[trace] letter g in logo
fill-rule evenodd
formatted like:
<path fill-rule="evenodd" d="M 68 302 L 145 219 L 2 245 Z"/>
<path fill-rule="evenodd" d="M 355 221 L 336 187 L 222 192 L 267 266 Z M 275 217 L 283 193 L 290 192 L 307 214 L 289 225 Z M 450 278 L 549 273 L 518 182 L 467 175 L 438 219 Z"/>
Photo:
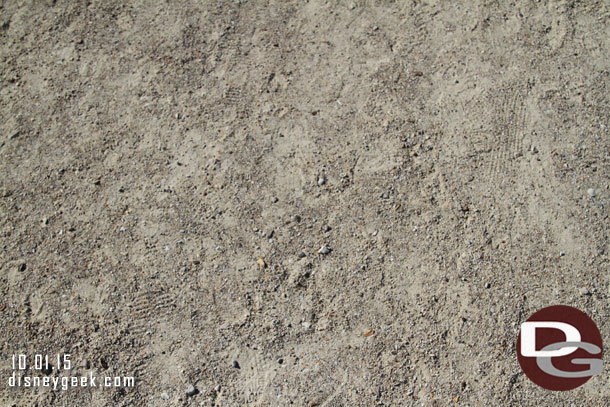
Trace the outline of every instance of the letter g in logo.
<path fill-rule="evenodd" d="M 553 306 L 542 309 L 533 315 L 521 325 L 521 329 L 517 343 L 517 352 L 520 365 L 527 376 L 535 383 L 548 390 L 569 390 L 578 387 L 588 381 L 592 376 L 602 372 L 602 343 L 601 336 L 594 322 L 584 313 L 574 308 L 566 306 Z"/>

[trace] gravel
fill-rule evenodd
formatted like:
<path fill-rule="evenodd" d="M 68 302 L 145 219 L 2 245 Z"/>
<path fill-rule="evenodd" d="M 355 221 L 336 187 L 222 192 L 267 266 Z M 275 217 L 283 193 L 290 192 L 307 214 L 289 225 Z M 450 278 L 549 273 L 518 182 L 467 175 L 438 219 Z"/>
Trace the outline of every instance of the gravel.
<path fill-rule="evenodd" d="M 199 393 L 198 389 L 193 385 L 189 385 L 189 386 L 186 391 L 186 395 L 189 397 L 191 397 Z"/>

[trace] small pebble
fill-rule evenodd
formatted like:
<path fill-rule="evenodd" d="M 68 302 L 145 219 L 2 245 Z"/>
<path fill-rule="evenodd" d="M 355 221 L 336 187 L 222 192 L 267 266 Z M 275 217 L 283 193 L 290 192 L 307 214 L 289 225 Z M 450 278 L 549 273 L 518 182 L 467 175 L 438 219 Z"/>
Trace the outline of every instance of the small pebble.
<path fill-rule="evenodd" d="M 383 193 L 379 196 L 383 199 L 388 199 L 389 197 L 390 196 L 386 193 Z"/>
<path fill-rule="evenodd" d="M 240 369 L 240 363 L 239 365 L 238 361 L 234 360 L 232 363 L 232 366 L 237 369 Z"/>
<path fill-rule="evenodd" d="M 324 245 L 318 250 L 318 253 L 323 254 L 325 255 L 330 253 L 331 249 L 328 246 Z"/>
<path fill-rule="evenodd" d="M 293 221 L 297 223 L 301 221 L 301 217 L 298 215 L 293 215 L 292 218 Z"/>
<path fill-rule="evenodd" d="M 333 229 L 328 225 L 327 224 L 324 228 L 324 231 L 327 232 L 331 231 Z"/>
<path fill-rule="evenodd" d="M 303 321 L 301 325 L 306 329 L 308 329 L 312 326 L 311 325 L 309 322 L 305 321 L 304 323 Z"/>
<path fill-rule="evenodd" d="M 302 250 L 300 253 L 299 251 L 298 258 L 300 259 L 306 257 L 306 255 Z"/>
<path fill-rule="evenodd" d="M 565 256 L 565 252 L 560 252 L 560 257 L 564 257 Z"/>
<path fill-rule="evenodd" d="M 488 289 L 492 286 L 491 285 L 488 281 L 485 285 L 485 288 Z"/>
<path fill-rule="evenodd" d="M 170 397 L 168 393 L 164 392 L 162 393 L 161 394 L 161 398 L 164 400 L 169 400 Z"/>
<path fill-rule="evenodd" d="M 590 293 L 588 289 L 584 287 L 580 287 L 582 288 L 579 288 L 579 294 L 582 296 L 589 295 Z"/>
<path fill-rule="evenodd" d="M 271 200 L 272 203 L 276 203 L 278 202 L 278 198 L 276 197 L 272 197 Z"/>
<path fill-rule="evenodd" d="M 284 361 L 283 358 L 279 358 L 278 360 L 277 358 L 277 363 L 279 364 L 283 364 Z"/>
<path fill-rule="evenodd" d="M 199 393 L 198 389 L 196 389 L 194 385 L 189 385 L 189 386 L 186 391 L 186 395 L 189 397 L 191 397 Z"/>
<path fill-rule="evenodd" d="M 325 184 L 326 183 L 326 179 L 323 177 L 319 177 L 318 181 L 318 185 L 321 186 Z"/>
<path fill-rule="evenodd" d="M 587 190 L 588 194 L 592 197 L 595 197 L 596 196 L 596 192 L 595 189 L 591 188 Z"/>

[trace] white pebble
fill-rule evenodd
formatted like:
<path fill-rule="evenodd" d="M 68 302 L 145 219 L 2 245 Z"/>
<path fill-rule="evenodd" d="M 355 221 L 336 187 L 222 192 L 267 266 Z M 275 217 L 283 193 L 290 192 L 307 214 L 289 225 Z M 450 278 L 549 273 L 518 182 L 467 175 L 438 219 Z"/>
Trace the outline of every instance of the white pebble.
<path fill-rule="evenodd" d="M 323 245 L 318 251 L 318 253 L 322 254 L 326 254 L 330 253 L 331 249 L 325 245 Z"/>
<path fill-rule="evenodd" d="M 193 385 L 189 385 L 189 386 L 186 391 L 186 395 L 190 397 L 191 397 L 197 394 L 198 392 L 198 390 Z"/>

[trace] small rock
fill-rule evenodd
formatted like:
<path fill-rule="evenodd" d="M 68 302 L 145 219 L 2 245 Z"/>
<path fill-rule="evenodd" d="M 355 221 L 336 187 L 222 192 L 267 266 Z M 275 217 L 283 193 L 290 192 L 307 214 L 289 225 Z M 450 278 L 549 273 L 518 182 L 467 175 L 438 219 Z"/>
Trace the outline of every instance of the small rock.
<path fill-rule="evenodd" d="M 240 365 L 237 360 L 235 360 L 232 362 L 232 366 L 237 369 L 240 369 Z"/>
<path fill-rule="evenodd" d="M 331 249 L 328 246 L 324 245 L 318 250 L 318 253 L 323 254 L 325 255 L 330 253 Z"/>
<path fill-rule="evenodd" d="M 560 257 L 564 257 L 565 256 L 565 252 L 560 252 L 559 256 L 560 254 Z"/>
<path fill-rule="evenodd" d="M 596 192 L 595 189 L 591 188 L 587 190 L 588 194 L 592 197 L 595 197 L 596 196 Z"/>
<path fill-rule="evenodd" d="M 379 196 L 383 199 L 388 199 L 389 197 L 390 196 L 386 193 L 383 193 Z"/>
<path fill-rule="evenodd" d="M 277 363 L 279 364 L 283 364 L 284 361 L 283 358 L 279 358 L 278 360 L 277 358 Z"/>
<path fill-rule="evenodd" d="M 278 198 L 276 197 L 272 197 L 271 200 L 272 203 L 276 203 L 278 202 Z"/>
<path fill-rule="evenodd" d="M 301 217 L 298 215 L 293 215 L 292 218 L 293 221 L 297 223 L 299 223 L 301 221 Z"/>
<path fill-rule="evenodd" d="M 318 185 L 321 186 L 325 184 L 326 183 L 326 179 L 323 177 L 319 177 L 318 180 Z"/>
<path fill-rule="evenodd" d="M 164 400 L 169 400 L 170 398 L 169 394 L 165 392 L 161 393 L 161 398 Z"/>
<path fill-rule="evenodd" d="M 324 232 L 328 232 L 332 230 L 332 228 L 328 225 L 327 224 L 324 228 Z"/>
<path fill-rule="evenodd" d="M 186 395 L 189 397 L 191 397 L 199 393 L 198 389 L 193 385 L 189 385 L 189 386 L 186 391 Z"/>
<path fill-rule="evenodd" d="M 301 259 L 303 258 L 306 257 L 306 254 L 302 251 L 300 253 L 299 251 L 298 258 Z"/>
<path fill-rule="evenodd" d="M 589 290 L 585 287 L 581 287 L 580 289 L 579 287 L 579 294 L 582 296 L 590 295 L 590 294 Z"/>
<path fill-rule="evenodd" d="M 262 268 L 266 268 L 267 266 L 267 264 L 264 258 L 265 257 L 259 257 L 257 260 L 257 264 Z"/>
<path fill-rule="evenodd" d="M 485 285 L 486 290 L 487 289 L 491 288 L 491 285 L 488 281 Z"/>
<path fill-rule="evenodd" d="M 304 323 L 303 321 L 301 325 L 306 329 L 308 329 L 312 326 L 311 325 L 309 322 L 305 321 Z"/>

